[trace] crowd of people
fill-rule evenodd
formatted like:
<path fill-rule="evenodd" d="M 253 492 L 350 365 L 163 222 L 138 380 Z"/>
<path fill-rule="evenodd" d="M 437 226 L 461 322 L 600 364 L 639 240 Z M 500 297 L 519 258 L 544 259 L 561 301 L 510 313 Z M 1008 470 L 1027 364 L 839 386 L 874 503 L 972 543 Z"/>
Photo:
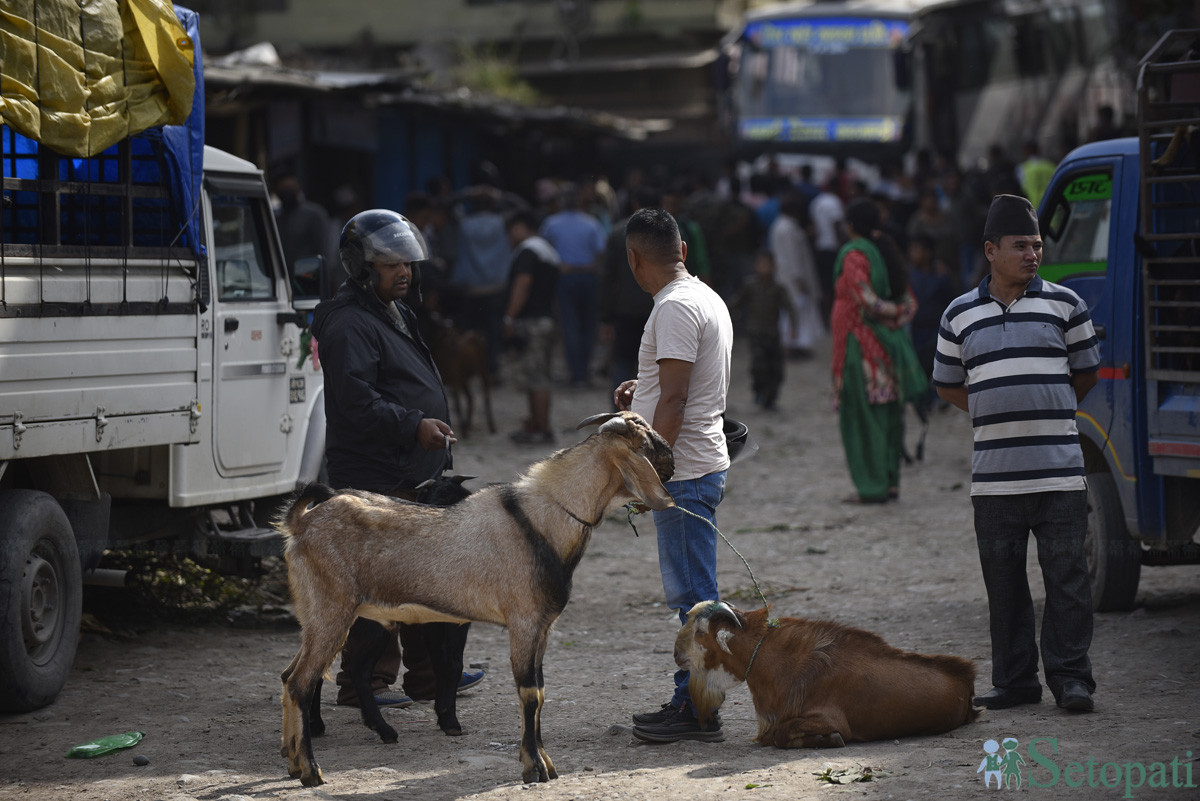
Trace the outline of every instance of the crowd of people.
<path fill-rule="evenodd" d="M 749 339 L 753 398 L 764 410 L 776 407 L 788 359 L 805 359 L 830 339 L 833 401 L 854 492 L 846 502 L 882 504 L 899 498 L 905 404 L 926 416 L 934 399 L 969 411 L 992 445 L 975 453 L 972 488 L 977 537 L 991 611 L 994 687 L 974 703 L 998 709 L 1040 700 L 1032 609 L 1023 570 L 1027 533 L 1037 536 L 1047 588 L 1046 624 L 1062 634 L 1042 635 L 1046 681 L 1062 708 L 1090 712 L 1094 685 L 1088 660 L 1090 599 L 1082 543 L 1087 519 L 1081 454 L 1074 430 L 1074 407 L 1096 382 L 1097 349 L 1086 306 L 1072 291 L 1037 278 L 1042 245 L 1031 196 L 1044 192 L 1049 179 L 1036 148 L 1027 148 L 1025 161 L 1015 166 L 996 151 L 988 170 L 966 174 L 933 158 L 919 158 L 914 173 L 886 167 L 871 184 L 839 163 L 819 179 L 808 165 L 787 176 L 773 160 L 743 185 L 735 178 L 709 185 L 693 179 L 632 173 L 618 192 L 603 180 L 539 181 L 532 200 L 504 190 L 492 169 L 479 173 L 487 179 L 454 194 L 442 183 L 408 196 L 403 211 L 373 209 L 350 216 L 334 245 L 320 240 L 336 226 L 289 175 L 278 183 L 280 227 L 289 264 L 314 251 L 331 254 L 349 277 L 315 312 L 313 327 L 325 363 L 329 478 L 335 485 L 405 497 L 450 466 L 455 435 L 437 365 L 421 331 L 422 319 L 438 316 L 483 333 L 493 384 L 506 379 L 528 396 L 529 417 L 510 437 L 518 444 L 554 444 L 551 402 L 554 388 L 589 390 L 605 378 L 614 408 L 640 413 L 674 450 L 675 473 L 665 485 L 677 505 L 654 515 L 665 598 L 682 620 L 695 603 L 717 599 L 715 518 L 730 461 L 724 430 L 735 330 Z M 439 635 L 407 624 L 374 659 L 373 691 L 379 704 L 404 705 L 431 693 L 428 648 Z M 701 724 L 690 702 L 687 671 L 679 671 L 669 703 L 633 716 L 635 737 L 648 742 L 724 739 L 718 715 Z M 1032 474 L 1023 453 L 1050 423 L 1054 434 L 1036 453 L 1044 472 Z M 1055 407 L 1047 419 L 1042 396 L 1026 391 L 1037 382 L 1053 388 Z M 352 685 L 340 676 L 339 703 L 358 704 Z M 1042 320 L 1063 315 L 1062 332 L 1050 337 Z M 347 648 L 379 638 L 354 628 Z M 398 679 L 401 654 L 406 668 L 402 694 L 388 687 Z M 475 685 L 483 673 L 462 673 L 459 689 Z M 465 648 L 466 628 L 452 636 L 457 649 Z M 1043 356 L 1031 367 L 1030 347 Z M 1030 344 L 1013 349 L 1018 334 Z"/>
<path fill-rule="evenodd" d="M 432 314 L 485 336 L 493 386 L 508 381 L 530 395 L 530 416 L 511 436 L 521 444 L 555 442 L 549 408 L 554 391 L 614 388 L 636 370 L 638 341 L 652 305 L 629 276 L 623 230 L 627 218 L 640 208 L 663 208 L 674 216 L 688 249 L 688 269 L 727 301 L 737 332 L 751 343 L 753 396 L 762 408 L 774 409 L 782 391 L 788 360 L 803 360 L 831 341 L 836 291 L 834 278 L 839 252 L 849 238 L 845 211 L 856 198 L 868 198 L 880 211 L 880 229 L 896 246 L 917 311 L 908 327 L 927 376 L 931 372 L 939 309 L 967 287 L 977 284 L 986 268 L 978 246 L 988 202 L 995 193 L 1023 194 L 1022 183 L 1037 188 L 1043 180 L 1028 160 L 1018 163 L 995 147 L 985 168 L 965 172 L 947 161 L 920 153 L 911 170 L 887 164 L 868 179 L 838 162 L 821 174 L 808 162 L 787 173 L 774 158 L 746 176 L 745 164 L 710 182 L 697 176 L 631 169 L 617 185 L 599 177 L 539 178 L 526 196 L 507 190 L 493 165 L 481 166 L 472 185 L 457 191 L 440 179 L 409 195 L 400 211 L 421 230 L 431 251 L 414 281 L 412 304 L 419 315 Z M 360 202 L 351 188 L 339 188 L 328 212 L 305 197 L 294 175 L 276 181 L 279 226 L 288 261 L 319 251 L 332 266 L 333 285 L 310 289 L 328 298 L 339 283 L 336 249 L 341 227 Z M 937 401 L 931 389 L 919 400 L 927 407 Z"/>

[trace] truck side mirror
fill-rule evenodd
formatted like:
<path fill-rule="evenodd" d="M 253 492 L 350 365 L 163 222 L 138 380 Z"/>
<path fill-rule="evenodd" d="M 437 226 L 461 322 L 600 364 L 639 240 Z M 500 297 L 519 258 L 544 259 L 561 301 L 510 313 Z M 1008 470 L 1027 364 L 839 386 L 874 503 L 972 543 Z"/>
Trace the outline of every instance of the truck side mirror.
<path fill-rule="evenodd" d="M 291 278 L 293 301 L 319 300 L 321 296 L 321 290 L 326 261 L 323 255 L 317 254 L 297 258 L 292 265 Z"/>
<path fill-rule="evenodd" d="M 323 255 L 318 254 L 297 258 L 293 265 L 293 275 L 298 278 L 314 278 L 322 272 L 325 266 L 325 259 Z"/>

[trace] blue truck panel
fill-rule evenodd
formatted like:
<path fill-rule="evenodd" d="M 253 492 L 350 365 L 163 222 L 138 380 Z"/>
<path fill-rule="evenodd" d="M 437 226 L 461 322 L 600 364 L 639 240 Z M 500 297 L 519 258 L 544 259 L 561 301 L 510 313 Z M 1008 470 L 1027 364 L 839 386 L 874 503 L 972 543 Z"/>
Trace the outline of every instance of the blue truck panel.
<path fill-rule="evenodd" d="M 1077 420 L 1089 476 L 1089 554 L 1098 609 L 1131 606 L 1140 564 L 1200 563 L 1200 547 L 1192 541 L 1200 523 L 1200 47 L 1200 31 L 1174 31 L 1164 36 L 1139 65 L 1139 136 L 1091 143 L 1073 150 L 1059 165 L 1039 209 L 1044 243 L 1042 277 L 1071 287 L 1088 303 L 1101 344 L 1100 384 L 1080 404 Z M 1118 515 L 1110 497 L 1096 498 L 1096 493 L 1117 496 Z"/>

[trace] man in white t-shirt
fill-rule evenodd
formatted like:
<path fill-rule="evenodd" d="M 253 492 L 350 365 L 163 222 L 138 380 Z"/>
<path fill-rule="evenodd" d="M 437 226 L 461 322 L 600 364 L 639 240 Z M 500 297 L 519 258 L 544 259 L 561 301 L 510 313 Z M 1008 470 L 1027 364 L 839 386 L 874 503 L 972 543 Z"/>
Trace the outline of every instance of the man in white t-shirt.
<path fill-rule="evenodd" d="M 717 599 L 715 511 L 724 494 L 726 471 L 730 463 L 722 422 L 729 385 L 733 334 L 730 316 L 723 300 L 684 266 L 687 251 L 674 218 L 662 209 L 642 209 L 629 218 L 626 228 L 627 259 L 638 285 L 653 296 L 654 305 L 641 339 L 637 380 L 624 381 L 614 393 L 615 406 L 642 414 L 674 449 L 675 474 L 666 485 L 677 507 L 654 513 L 661 573 L 667 603 L 684 620 L 688 611 L 698 602 Z M 672 742 L 685 739 L 718 742 L 725 738 L 717 715 L 701 727 L 688 693 L 688 671 L 676 671 L 674 698 L 659 710 L 634 715 L 634 736 L 646 742 Z"/>

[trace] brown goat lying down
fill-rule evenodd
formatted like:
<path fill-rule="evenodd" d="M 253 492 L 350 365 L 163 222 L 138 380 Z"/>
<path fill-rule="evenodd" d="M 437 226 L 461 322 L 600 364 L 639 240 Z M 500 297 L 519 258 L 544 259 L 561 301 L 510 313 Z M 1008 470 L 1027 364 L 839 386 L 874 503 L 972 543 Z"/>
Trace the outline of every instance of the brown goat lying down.
<path fill-rule="evenodd" d="M 322 677 L 339 651 L 356 616 L 380 622 L 483 621 L 509 628 L 511 665 L 521 700 L 522 724 L 520 754 L 525 782 L 557 778 L 554 767 L 542 744 L 539 718 L 544 696 L 543 662 L 549 631 L 568 601 L 573 572 L 583 555 L 593 528 L 622 505 L 632 501 L 660 511 L 674 505 L 663 484 L 675 470 L 671 448 L 639 415 L 627 412 L 599 415 L 579 425 L 603 423 L 594 435 L 531 466 L 516 483 L 489 486 L 446 508 L 429 507 L 361 491 L 334 492 L 319 485 L 305 488 L 291 504 L 278 526 L 285 536 L 290 590 L 301 633 L 301 649 L 283 673 L 282 755 L 288 759 L 290 775 L 309 787 L 324 783 L 311 747 L 311 705 Z"/>
<path fill-rule="evenodd" d="M 784 748 L 809 747 L 841 747 L 851 742 L 943 733 L 976 719 L 978 713 L 972 706 L 976 670 L 972 662 L 958 657 L 905 652 L 888 645 L 878 635 L 832 622 L 789 618 L 768 621 L 766 609 L 743 613 L 725 602 L 709 601 L 694 605 L 676 639 L 674 654 L 678 666 L 690 671 L 689 692 L 702 722 L 723 702 L 726 690 L 746 680 L 759 721 L 757 743 Z"/>

